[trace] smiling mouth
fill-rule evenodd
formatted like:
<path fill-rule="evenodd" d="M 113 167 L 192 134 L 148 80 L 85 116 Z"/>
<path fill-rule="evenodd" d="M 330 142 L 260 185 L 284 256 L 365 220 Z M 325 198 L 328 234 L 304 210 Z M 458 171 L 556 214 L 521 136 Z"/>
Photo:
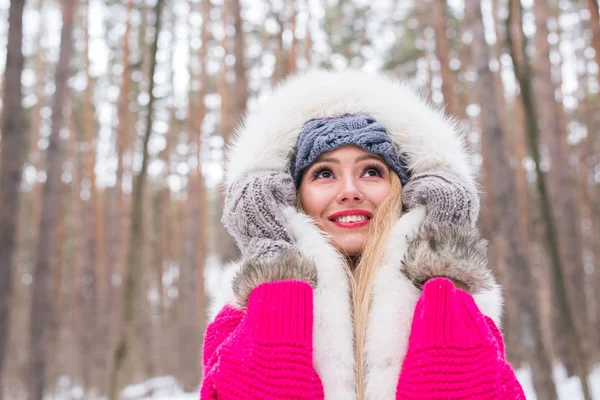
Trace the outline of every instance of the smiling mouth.
<path fill-rule="evenodd" d="M 337 218 L 331 219 L 332 222 L 351 223 L 362 222 L 360 221 L 370 220 L 370 217 L 369 217 L 365 215 L 349 215 L 345 216 L 342 216 Z"/>
<path fill-rule="evenodd" d="M 337 226 L 343 228 L 358 228 L 362 227 L 366 225 L 371 221 L 372 215 L 370 212 L 363 210 L 346 210 L 334 214 L 329 217 L 329 220 Z"/>

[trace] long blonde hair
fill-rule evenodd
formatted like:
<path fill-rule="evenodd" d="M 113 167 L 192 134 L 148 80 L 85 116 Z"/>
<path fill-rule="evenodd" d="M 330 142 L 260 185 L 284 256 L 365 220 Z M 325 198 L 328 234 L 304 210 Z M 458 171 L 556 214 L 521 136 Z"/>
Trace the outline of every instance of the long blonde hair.
<path fill-rule="evenodd" d="M 402 200 L 401 202 L 402 186 L 399 178 L 390 168 L 390 194 L 377 208 L 371 221 L 363 251 L 352 274 L 350 265 L 344 266 L 348 273 L 352 290 L 352 296 L 354 316 L 357 399 L 364 400 L 364 352 L 371 299 L 373 282 L 379 267 L 384 260 L 386 246 L 390 232 L 392 228 L 401 215 Z M 303 211 L 302 201 L 298 190 L 297 203 L 298 210 Z"/>
<path fill-rule="evenodd" d="M 402 188 L 399 177 L 394 173 L 390 171 L 391 184 L 390 195 L 378 206 L 371 222 L 364 248 L 354 274 L 353 297 L 355 337 L 356 371 L 357 395 L 358 400 L 362 400 L 364 396 L 364 352 L 372 294 L 373 283 L 377 272 L 384 259 L 389 235 L 391 230 L 401 215 L 402 202 L 401 200 Z"/>

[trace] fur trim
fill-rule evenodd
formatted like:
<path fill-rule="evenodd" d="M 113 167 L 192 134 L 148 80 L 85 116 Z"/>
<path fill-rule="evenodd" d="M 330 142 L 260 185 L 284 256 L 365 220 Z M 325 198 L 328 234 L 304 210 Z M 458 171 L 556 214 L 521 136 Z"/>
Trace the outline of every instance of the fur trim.
<path fill-rule="evenodd" d="M 378 271 L 374 283 L 372 300 L 365 346 L 365 400 L 394 399 L 402 363 L 406 354 L 415 306 L 422 292 L 409 280 L 401 272 L 400 263 L 408 247 L 408 242 L 414 235 L 425 217 L 425 211 L 424 207 L 419 207 L 402 216 L 391 231 L 384 262 Z"/>
<path fill-rule="evenodd" d="M 285 252 L 279 256 L 268 260 L 251 260 L 245 261 L 234 277 L 232 284 L 233 293 L 235 294 L 239 305 L 241 305 L 242 309 L 246 309 L 249 295 L 260 283 L 288 280 L 298 280 L 307 282 L 314 288 L 317 284 L 317 272 L 314 264 L 312 261 L 304 259 L 294 252 Z"/>
<path fill-rule="evenodd" d="M 408 85 L 395 78 L 381 74 L 372 74 L 355 70 L 336 72 L 324 70 L 315 70 L 291 77 L 275 89 L 267 103 L 261 106 L 260 110 L 247 116 L 242 126 L 238 128 L 227 154 L 227 185 L 253 171 L 266 170 L 287 170 L 290 155 L 302 126 L 310 119 L 347 114 L 366 113 L 371 115 L 386 127 L 393 141 L 407 161 L 409 170 L 417 174 L 438 167 L 449 167 L 475 187 L 474 166 L 470 164 L 465 137 L 459 130 L 455 121 L 411 90 Z"/>
<path fill-rule="evenodd" d="M 496 283 L 493 283 L 490 289 L 473 295 L 475 302 L 482 313 L 492 319 L 499 329 L 501 328 L 502 316 L 504 302 L 503 299 L 503 293 L 502 286 Z"/>
<path fill-rule="evenodd" d="M 429 279 L 433 277 L 446 277 L 463 283 L 469 292 L 473 294 L 491 289 L 495 282 L 492 272 L 487 263 L 487 241 L 481 238 L 477 230 L 458 227 L 450 224 L 440 224 L 433 226 L 425 223 L 420 228 L 416 236 L 411 240 L 405 257 L 402 262 L 402 269 L 405 275 L 416 285 L 420 287 Z"/>
<path fill-rule="evenodd" d="M 355 364 L 354 349 L 354 335 L 351 306 L 351 300 L 348 273 L 345 269 L 345 263 L 340 254 L 330 245 L 326 236 L 315 226 L 314 221 L 308 216 L 290 207 L 283 211 L 296 242 L 296 246 L 303 256 L 314 261 L 317 269 L 319 283 L 314 290 L 314 317 L 313 352 L 315 368 L 323 384 L 325 399 L 330 400 L 356 400 Z"/>
<path fill-rule="evenodd" d="M 219 312 L 226 305 L 231 305 L 239 309 L 241 308 L 237 301 L 236 297 L 233 292 L 232 285 L 232 281 L 235 275 L 242 265 L 238 262 L 232 262 L 225 265 L 222 270 L 215 295 L 211 300 L 208 309 L 208 322 L 212 322 Z"/>

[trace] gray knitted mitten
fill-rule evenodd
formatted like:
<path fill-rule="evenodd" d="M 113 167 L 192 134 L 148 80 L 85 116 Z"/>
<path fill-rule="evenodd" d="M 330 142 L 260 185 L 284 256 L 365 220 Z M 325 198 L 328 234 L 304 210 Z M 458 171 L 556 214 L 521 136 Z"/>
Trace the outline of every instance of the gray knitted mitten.
<path fill-rule="evenodd" d="M 296 189 L 289 173 L 270 171 L 262 171 L 248 174 L 236 182 L 229 188 L 225 201 L 222 218 L 222 222 L 229 232 L 234 238 L 245 260 L 264 260 L 273 258 L 285 252 L 293 251 L 292 240 L 284 218 L 281 211 L 285 206 L 294 206 L 296 202 Z"/>
<path fill-rule="evenodd" d="M 450 223 L 457 226 L 474 227 L 478 217 L 480 203 L 476 188 L 453 171 L 447 168 L 438 168 L 428 172 L 412 176 L 408 183 L 403 189 L 403 204 L 409 210 L 418 205 L 426 206 L 427 215 L 423 224 L 436 226 L 440 223 Z"/>

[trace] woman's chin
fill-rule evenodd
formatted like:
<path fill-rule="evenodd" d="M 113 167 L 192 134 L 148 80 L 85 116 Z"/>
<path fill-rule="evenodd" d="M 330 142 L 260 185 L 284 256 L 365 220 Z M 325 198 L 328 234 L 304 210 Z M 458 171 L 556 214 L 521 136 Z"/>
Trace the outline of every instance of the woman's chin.
<path fill-rule="evenodd" d="M 365 235 L 349 235 L 346 237 L 333 237 L 334 245 L 337 250 L 346 255 L 352 256 L 356 256 L 361 254 L 364 248 Z"/>

